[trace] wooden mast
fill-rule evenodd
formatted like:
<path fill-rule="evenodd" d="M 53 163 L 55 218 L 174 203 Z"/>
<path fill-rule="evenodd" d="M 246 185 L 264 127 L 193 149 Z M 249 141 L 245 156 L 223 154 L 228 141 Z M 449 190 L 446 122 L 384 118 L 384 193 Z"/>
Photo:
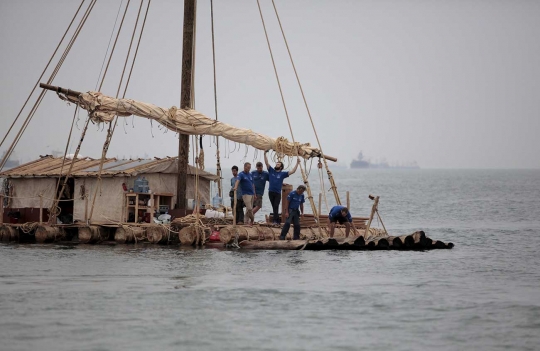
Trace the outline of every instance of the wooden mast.
<path fill-rule="evenodd" d="M 180 108 L 184 109 L 193 107 L 193 74 L 194 66 L 193 62 L 194 58 L 195 31 L 196 19 L 196 0 L 184 0 L 183 42 L 182 65 L 181 90 L 181 95 Z M 176 207 L 179 209 L 186 209 L 186 204 L 187 174 L 189 159 L 189 135 L 185 134 L 179 134 L 178 164 L 177 191 L 177 200 Z"/>

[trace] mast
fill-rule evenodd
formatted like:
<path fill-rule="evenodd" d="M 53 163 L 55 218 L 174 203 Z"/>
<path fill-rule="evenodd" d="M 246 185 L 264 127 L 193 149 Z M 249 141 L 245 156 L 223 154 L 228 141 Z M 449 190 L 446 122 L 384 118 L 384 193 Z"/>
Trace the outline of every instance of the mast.
<path fill-rule="evenodd" d="M 195 28 L 196 0 L 184 0 L 183 42 L 182 62 L 181 95 L 180 108 L 187 109 L 193 107 L 193 76 L 194 66 L 193 62 L 194 58 Z M 186 209 L 187 187 L 187 174 L 189 159 L 189 135 L 185 134 L 179 134 L 178 164 L 177 191 L 176 209 Z"/>

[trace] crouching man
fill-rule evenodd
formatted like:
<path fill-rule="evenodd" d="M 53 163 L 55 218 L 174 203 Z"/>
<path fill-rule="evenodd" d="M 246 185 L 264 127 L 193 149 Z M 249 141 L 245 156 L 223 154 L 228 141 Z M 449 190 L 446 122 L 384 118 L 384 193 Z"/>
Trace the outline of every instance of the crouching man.
<path fill-rule="evenodd" d="M 290 228 L 291 222 L 293 223 L 294 229 L 293 240 L 300 240 L 300 218 L 303 217 L 304 211 L 304 205 L 305 199 L 303 194 L 306 189 L 305 185 L 300 185 L 297 189 L 289 193 L 285 201 L 285 205 L 286 211 L 285 213 L 286 221 L 281 231 L 280 240 L 285 240 L 287 234 Z"/>
<path fill-rule="evenodd" d="M 336 223 L 345 224 L 346 228 L 346 236 L 348 238 L 352 222 L 352 217 L 347 207 L 339 205 L 332 207 L 332 208 L 329 214 L 328 221 L 329 235 L 332 239 L 334 235 L 335 227 Z"/>

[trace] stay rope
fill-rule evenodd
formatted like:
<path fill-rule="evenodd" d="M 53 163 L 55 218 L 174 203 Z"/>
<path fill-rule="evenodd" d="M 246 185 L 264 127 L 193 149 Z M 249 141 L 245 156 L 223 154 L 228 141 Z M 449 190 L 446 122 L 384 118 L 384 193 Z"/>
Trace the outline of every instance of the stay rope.
<path fill-rule="evenodd" d="M 118 123 L 118 116 L 115 116 L 115 120 L 110 122 L 107 133 L 107 136 L 102 149 L 102 156 L 100 162 L 99 169 L 97 177 L 98 183 L 95 189 L 90 212 L 89 219 L 91 221 L 97 196 L 101 189 L 101 185 L 102 181 L 101 176 L 108 149 Z M 126 57 L 116 94 L 116 99 L 119 96 L 124 77 L 136 32 L 144 0 L 141 0 L 136 20 L 133 29 L 128 50 L 127 49 Z M 133 58 L 129 74 L 122 97 L 124 99 L 128 87 L 132 72 L 136 59 L 136 54 L 138 51 L 139 45 L 142 37 L 150 3 L 149 1 L 143 22 L 136 49 L 137 50 Z M 116 44 L 119 37 L 130 2 L 130 0 L 128 0 L 115 40 L 107 66 L 108 67 L 113 55 Z M 100 86 L 101 89 L 103 82 L 103 79 Z M 104 78 L 107 71 L 107 68 L 105 71 Z"/>
<path fill-rule="evenodd" d="M 41 80 L 61 45 L 70 29 L 82 6 L 86 0 L 82 0 L 76 12 L 63 35 L 46 65 L 38 79 L 27 98 L 16 117 L 0 143 L 0 147 L 1 147 L 22 113 L 28 102 L 38 86 Z"/>
<path fill-rule="evenodd" d="M 218 121 L 217 91 L 217 80 L 216 69 L 215 46 L 214 23 L 214 19 L 213 0 L 210 0 L 211 22 L 212 51 L 213 67 L 214 98 L 215 116 L 215 120 Z M 222 172 L 221 167 L 220 158 L 219 137 L 216 137 L 216 166 L 217 168 L 216 173 L 218 177 L 218 193 L 219 197 L 223 200 L 222 189 L 223 188 L 222 181 Z"/>
<path fill-rule="evenodd" d="M 64 51 L 56 66 L 47 82 L 48 85 L 53 81 L 64 62 L 86 21 L 91 12 L 92 11 L 97 0 L 92 0 L 89 5 L 80 21 Z M 0 170 L 2 169 L 14 150 L 39 107 L 46 93 L 46 90 L 42 90 L 33 106 L 18 132 L 9 148 L 6 152 L 0 166 Z"/>
<path fill-rule="evenodd" d="M 328 166 L 317 131 L 315 127 L 311 113 L 303 90 L 292 56 L 282 25 L 274 0 L 272 2 L 279 25 L 287 50 L 299 87 L 314 133 L 318 144 L 319 149 L 322 155 L 323 162 L 328 175 L 330 182 L 337 204 L 341 206 L 341 203 L 335 182 L 332 174 Z"/>
<path fill-rule="evenodd" d="M 260 0 L 257 0 L 257 3 L 263 27 L 268 47 L 270 54 L 273 67 L 277 82 L 287 121 L 293 144 L 296 149 L 297 159 L 298 157 L 298 150 L 299 144 L 295 140 L 293 131 L 285 101 L 278 73 L 270 43 L 265 23 L 264 18 L 260 4 Z M 302 166 L 300 162 L 299 165 L 303 181 L 306 187 L 308 194 L 308 199 L 310 203 L 314 216 L 319 227 L 319 234 L 322 235 L 322 232 L 320 226 L 319 216 L 312 194 L 308 179 Z"/>

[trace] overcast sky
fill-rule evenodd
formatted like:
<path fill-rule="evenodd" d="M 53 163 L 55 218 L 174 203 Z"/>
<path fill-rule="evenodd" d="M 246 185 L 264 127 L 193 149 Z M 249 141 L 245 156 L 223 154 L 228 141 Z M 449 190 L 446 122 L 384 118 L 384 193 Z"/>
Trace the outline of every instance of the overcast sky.
<path fill-rule="evenodd" d="M 324 150 L 328 154 L 338 157 L 342 164 L 348 164 L 361 149 L 368 158 L 394 162 L 417 161 L 422 168 L 540 168 L 540 1 L 425 1 L 387 0 L 369 1 L 275 0 Z M 290 137 L 260 18 L 255 0 L 214 0 L 219 117 L 221 121 L 273 136 Z M 3 137 L 60 39 L 80 1 L 57 1 L 1 0 L 0 5 L 0 130 Z M 127 97 L 166 107 L 179 105 L 181 60 L 183 1 L 153 0 Z M 99 1 L 53 84 L 81 91 L 94 90 L 121 1 Z M 54 150 L 64 151 L 74 109 L 49 92 L 16 149 L 16 156 L 26 161 Z M 146 119 L 129 117 L 128 125 L 117 130 L 108 154 L 112 157 L 174 156 L 177 152 L 177 139 L 173 132 L 165 133 Z M 270 0 L 261 1 L 296 139 L 316 143 L 284 45 Z M 198 3 L 196 62 L 196 109 L 214 118 L 209 0 Z M 102 91 L 114 97 L 140 1 L 133 0 Z M 87 136 L 81 154 L 99 158 L 106 133 L 94 125 Z M 222 149 L 225 166 L 240 162 L 245 157 L 245 147 L 230 154 L 228 149 Z M 207 137 L 205 141 L 207 167 L 214 166 L 212 141 Z M 82 110 L 70 151 L 74 152 L 86 114 Z M 254 160 L 253 150 L 249 148 L 247 159 Z"/>

